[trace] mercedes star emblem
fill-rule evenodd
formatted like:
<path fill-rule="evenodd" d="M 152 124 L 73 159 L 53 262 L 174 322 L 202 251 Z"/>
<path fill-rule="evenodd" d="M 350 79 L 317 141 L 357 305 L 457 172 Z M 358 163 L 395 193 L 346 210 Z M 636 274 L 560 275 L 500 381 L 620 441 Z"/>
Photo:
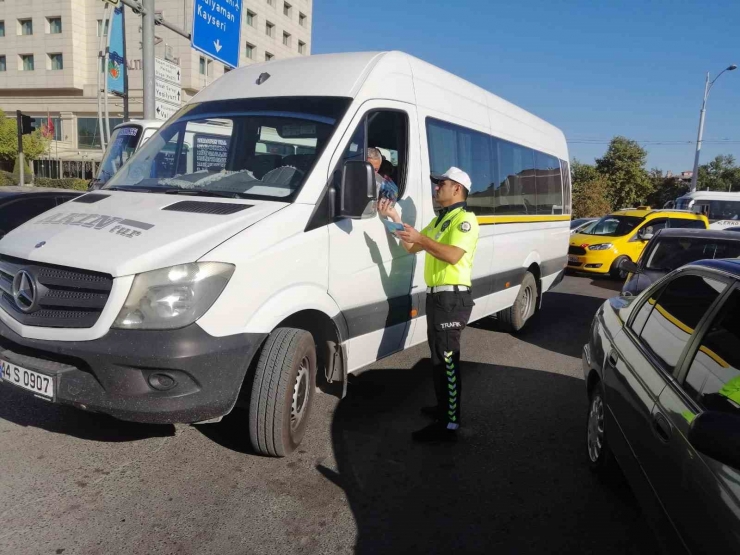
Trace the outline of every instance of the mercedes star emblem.
<path fill-rule="evenodd" d="M 32 312 L 36 307 L 36 301 L 37 289 L 35 280 L 31 274 L 25 270 L 20 270 L 16 275 L 13 282 L 12 291 L 12 295 L 16 305 L 22 312 L 27 313 Z"/>

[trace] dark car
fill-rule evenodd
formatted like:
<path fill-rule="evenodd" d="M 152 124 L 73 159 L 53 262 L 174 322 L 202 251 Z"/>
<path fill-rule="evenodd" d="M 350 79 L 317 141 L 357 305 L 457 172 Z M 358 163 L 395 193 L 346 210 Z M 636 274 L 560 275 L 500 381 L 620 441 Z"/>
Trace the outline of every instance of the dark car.
<path fill-rule="evenodd" d="M 0 191 L 0 239 L 12 230 L 29 220 L 55 207 L 79 196 L 84 193 L 80 191 L 46 188 L 9 186 L 1 186 Z"/>
<path fill-rule="evenodd" d="M 673 272 L 636 297 L 614 297 L 598 310 L 591 328 L 589 343 L 584 347 L 583 365 L 589 402 L 587 417 L 587 450 L 590 467 L 604 477 L 616 464 L 622 469 L 665 550 L 671 553 L 740 553 L 740 260 L 703 260 Z"/>
<path fill-rule="evenodd" d="M 620 269 L 630 272 L 622 288 L 622 295 L 637 295 L 646 288 L 672 271 L 687 264 L 703 259 L 740 258 L 740 234 L 729 234 L 724 230 L 685 229 L 663 229 L 653 237 L 645 248 L 636 264 L 628 260 L 624 261 L 620 264 Z"/>

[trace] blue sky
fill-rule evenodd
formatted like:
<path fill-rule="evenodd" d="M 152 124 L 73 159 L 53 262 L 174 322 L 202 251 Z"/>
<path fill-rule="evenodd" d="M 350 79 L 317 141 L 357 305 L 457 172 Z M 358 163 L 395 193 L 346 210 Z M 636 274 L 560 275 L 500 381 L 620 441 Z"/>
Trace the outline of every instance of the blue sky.
<path fill-rule="evenodd" d="M 692 144 L 644 144 L 648 152 L 648 166 L 674 171 L 691 170 L 705 73 L 709 70 L 713 76 L 733 62 L 740 65 L 740 2 L 725 0 L 598 1 L 588 0 L 559 1 L 385 0 L 350 2 L 343 0 L 314 0 L 312 53 L 400 49 L 455 73 L 532 112 L 561 128 L 570 142 L 570 155 L 588 163 L 603 154 L 610 138 L 617 134 L 643 142 L 687 141 Z M 702 164 L 718 154 L 732 154 L 740 160 L 740 69 L 722 76 L 713 89 L 709 99 L 702 154 Z M 733 140 L 715 145 L 708 142 L 726 139 Z M 582 143 L 594 139 L 601 144 Z"/>

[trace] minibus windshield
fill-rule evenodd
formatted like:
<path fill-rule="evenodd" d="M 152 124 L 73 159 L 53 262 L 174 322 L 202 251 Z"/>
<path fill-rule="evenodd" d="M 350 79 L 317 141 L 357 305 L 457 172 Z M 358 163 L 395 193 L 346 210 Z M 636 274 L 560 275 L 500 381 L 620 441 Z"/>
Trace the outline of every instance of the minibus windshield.
<path fill-rule="evenodd" d="M 97 179 L 98 186 L 106 183 L 123 165 L 135 152 L 142 135 L 142 128 L 138 125 L 128 125 L 116 127 L 112 134 L 110 142 L 104 154 Z"/>
<path fill-rule="evenodd" d="M 622 216 L 610 215 L 602 218 L 592 227 L 583 233 L 589 235 L 614 236 L 614 237 L 627 235 L 637 226 L 643 221 L 643 218 L 631 216 Z"/>
<path fill-rule="evenodd" d="M 104 188 L 143 192 L 157 192 L 287 201 L 293 200 L 325 147 L 352 99 L 328 97 L 301 97 L 297 98 L 274 98 L 216 101 L 186 106 L 141 147 L 126 166 L 109 181 Z"/>

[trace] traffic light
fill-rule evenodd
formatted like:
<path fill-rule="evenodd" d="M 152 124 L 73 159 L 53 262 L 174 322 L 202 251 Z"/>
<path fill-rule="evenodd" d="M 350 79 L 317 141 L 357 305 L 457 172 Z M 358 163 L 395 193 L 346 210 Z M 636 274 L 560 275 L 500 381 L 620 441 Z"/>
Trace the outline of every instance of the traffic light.
<path fill-rule="evenodd" d="M 30 116 L 21 114 L 21 127 L 22 131 L 21 131 L 23 135 L 27 134 L 31 134 L 35 129 L 31 125 L 35 122 L 35 118 L 31 118 Z"/>

